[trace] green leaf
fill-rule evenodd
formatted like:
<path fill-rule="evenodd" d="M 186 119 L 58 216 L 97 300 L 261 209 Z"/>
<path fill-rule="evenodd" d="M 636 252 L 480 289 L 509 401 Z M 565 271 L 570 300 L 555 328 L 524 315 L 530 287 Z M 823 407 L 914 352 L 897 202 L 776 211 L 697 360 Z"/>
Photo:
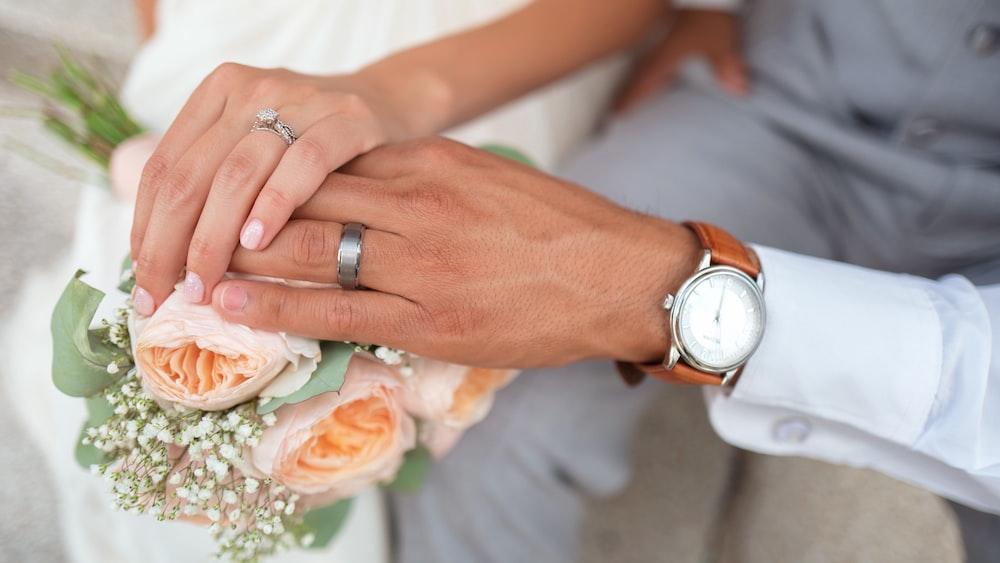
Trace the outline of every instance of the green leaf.
<path fill-rule="evenodd" d="M 116 125 L 110 122 L 106 117 L 95 111 L 84 111 L 83 116 L 84 122 L 91 133 L 99 137 L 112 146 L 116 146 L 126 139 L 127 135 L 123 132 L 117 129 Z"/>
<path fill-rule="evenodd" d="M 110 456 L 105 452 L 91 445 L 82 444 L 82 440 L 88 428 L 100 426 L 113 415 L 113 407 L 106 399 L 103 393 L 99 393 L 86 399 L 88 417 L 82 428 L 76 444 L 75 453 L 76 460 L 83 468 L 88 468 L 92 465 L 106 463 L 111 460 Z"/>
<path fill-rule="evenodd" d="M 296 530 L 296 536 L 300 539 L 309 533 L 315 537 L 308 548 L 317 549 L 325 548 L 336 535 L 344 524 L 354 499 L 348 498 L 324 507 L 311 510 L 305 513 L 302 526 Z"/>
<path fill-rule="evenodd" d="M 526 155 L 522 152 L 509 146 L 498 144 L 486 144 L 479 146 L 480 149 L 531 167 L 537 168 L 536 164 Z"/>
<path fill-rule="evenodd" d="M 135 279 L 134 272 L 132 272 L 132 263 L 131 254 L 127 253 L 124 257 L 120 268 L 119 277 L 121 281 L 117 287 L 119 291 L 130 295 L 135 285 Z M 126 278 L 126 272 L 130 273 Z"/>
<path fill-rule="evenodd" d="M 107 365 L 113 361 L 121 361 L 123 355 L 118 348 L 104 341 L 100 329 L 90 330 L 90 326 L 99 304 L 104 297 L 104 293 L 86 284 L 78 279 L 85 273 L 81 270 L 76 272 L 57 303 L 52 316 L 51 327 L 53 342 L 53 358 L 52 371 L 54 383 L 59 390 L 70 396 L 87 397 L 97 394 L 119 379 L 125 372 L 124 366 L 115 376 L 107 372 Z"/>
<path fill-rule="evenodd" d="M 429 451 L 421 445 L 406 453 L 404 461 L 393 481 L 383 486 L 383 488 L 399 492 L 410 493 L 414 492 L 421 487 L 425 479 L 431 463 L 431 457 Z"/>
<path fill-rule="evenodd" d="M 323 393 L 339 390 L 343 384 L 349 362 L 355 350 L 355 346 L 344 342 L 322 341 L 321 346 L 321 360 L 311 377 L 301 388 L 287 396 L 275 398 L 257 407 L 257 414 L 266 414 L 272 412 L 285 404 L 293 404 L 301 402 Z"/>

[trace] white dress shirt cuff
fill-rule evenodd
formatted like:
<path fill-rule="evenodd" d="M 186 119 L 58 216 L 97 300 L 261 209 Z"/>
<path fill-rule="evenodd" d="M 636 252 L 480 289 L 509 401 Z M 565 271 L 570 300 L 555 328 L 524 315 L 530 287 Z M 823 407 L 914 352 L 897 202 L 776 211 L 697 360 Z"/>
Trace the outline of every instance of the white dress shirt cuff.
<path fill-rule="evenodd" d="M 730 396 L 717 398 L 800 412 L 863 430 L 868 434 L 903 445 L 913 445 L 922 432 L 932 408 L 942 371 L 942 332 L 938 314 L 924 286 L 928 280 L 894 274 L 757 247 L 767 280 L 765 297 L 767 316 L 764 338 Z M 724 437 L 728 429 L 717 428 Z"/>

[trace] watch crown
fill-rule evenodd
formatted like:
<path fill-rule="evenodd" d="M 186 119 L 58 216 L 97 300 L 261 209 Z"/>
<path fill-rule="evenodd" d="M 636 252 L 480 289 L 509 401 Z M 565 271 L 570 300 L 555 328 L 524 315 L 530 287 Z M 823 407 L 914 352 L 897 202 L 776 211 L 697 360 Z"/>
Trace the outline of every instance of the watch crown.
<path fill-rule="evenodd" d="M 675 296 L 672 294 L 667 294 L 662 304 L 663 309 L 667 310 L 671 309 L 675 299 Z"/>

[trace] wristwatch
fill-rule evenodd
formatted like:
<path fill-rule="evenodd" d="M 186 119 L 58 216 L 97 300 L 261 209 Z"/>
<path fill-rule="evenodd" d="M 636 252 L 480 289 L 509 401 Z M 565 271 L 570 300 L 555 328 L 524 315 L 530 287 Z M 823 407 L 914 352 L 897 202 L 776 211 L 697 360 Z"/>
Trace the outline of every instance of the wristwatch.
<path fill-rule="evenodd" d="M 765 309 L 763 295 L 764 279 L 756 253 L 724 230 L 706 223 L 686 222 L 685 226 L 694 231 L 705 250 L 695 274 L 684 282 L 675 294 L 668 294 L 661 305 L 669 315 L 670 346 L 662 362 L 643 364 L 617 362 L 618 371 L 629 385 L 638 384 L 647 374 L 675 383 L 730 386 L 735 384 L 742 368 L 758 346 L 763 336 L 765 324 Z"/>

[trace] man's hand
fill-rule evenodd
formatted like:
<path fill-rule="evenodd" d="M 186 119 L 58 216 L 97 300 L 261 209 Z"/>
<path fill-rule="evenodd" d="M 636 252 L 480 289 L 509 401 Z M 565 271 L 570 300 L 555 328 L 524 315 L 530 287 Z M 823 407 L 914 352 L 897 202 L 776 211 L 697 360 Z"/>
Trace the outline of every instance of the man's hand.
<path fill-rule="evenodd" d="M 234 271 L 327 283 L 336 281 L 336 254 L 343 223 L 356 221 L 367 225 L 359 275 L 365 291 L 293 288 L 252 281 L 224 281 L 215 290 L 212 303 L 226 319 L 256 327 L 328 339 L 378 343 L 457 363 L 490 367 L 522 367 L 563 364 L 586 357 L 607 357 L 643 362 L 661 357 L 668 344 L 661 299 L 694 271 L 700 252 L 694 235 L 681 226 L 626 210 L 582 188 L 496 156 L 449 141 L 433 139 L 382 147 L 358 158 L 330 177 L 265 250 L 236 250 Z"/>
<path fill-rule="evenodd" d="M 740 49 L 739 19 L 730 12 L 714 10 L 677 10 L 669 33 L 658 46 L 654 48 L 639 61 L 616 100 L 615 110 L 621 112 L 628 111 L 656 92 L 666 87 L 672 82 L 683 63 L 691 57 L 704 57 L 711 67 L 721 87 L 734 96 L 746 95 L 748 89 L 747 73 Z"/>

